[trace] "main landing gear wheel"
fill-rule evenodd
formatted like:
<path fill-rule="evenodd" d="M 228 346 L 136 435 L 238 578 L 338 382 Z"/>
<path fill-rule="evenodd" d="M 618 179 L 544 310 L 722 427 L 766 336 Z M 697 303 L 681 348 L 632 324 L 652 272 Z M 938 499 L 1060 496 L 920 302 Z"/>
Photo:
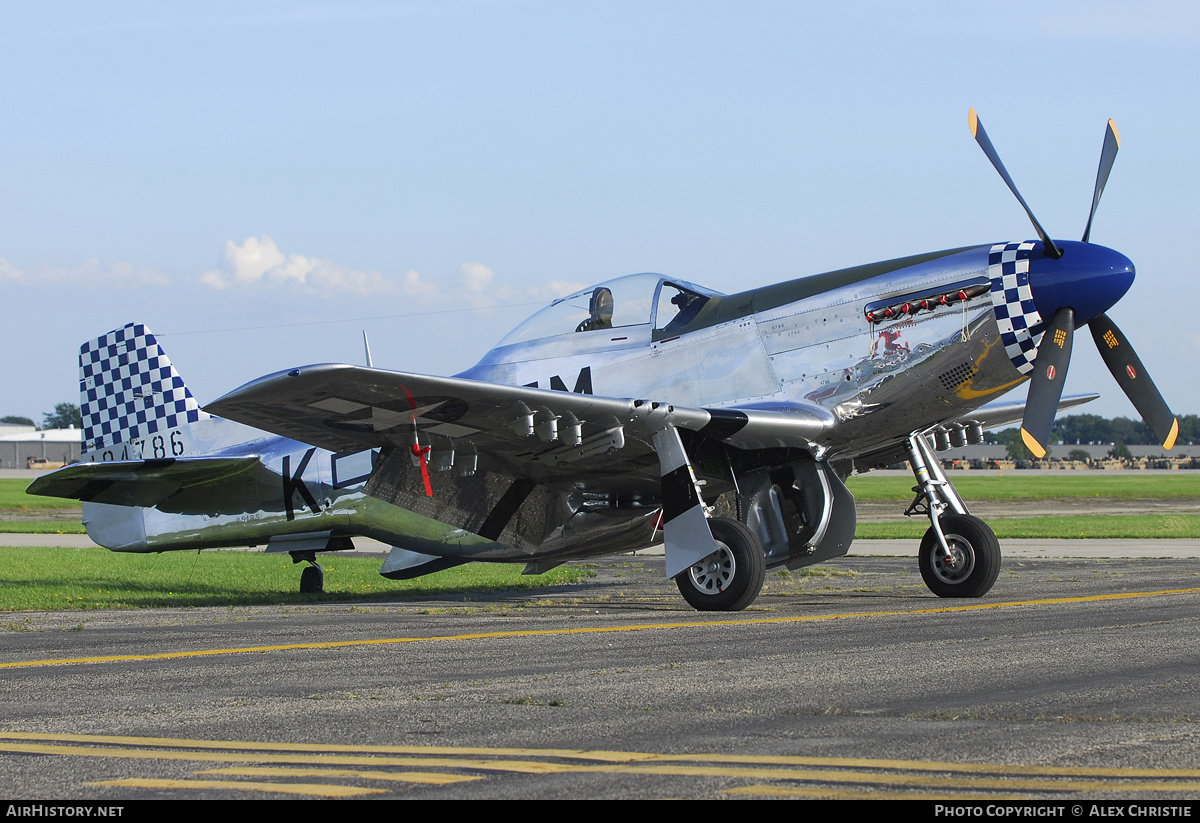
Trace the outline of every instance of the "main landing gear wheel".
<path fill-rule="evenodd" d="M 705 611 L 739 611 L 750 605 L 760 592 L 765 578 L 766 564 L 765 554 L 751 531 L 742 523 L 724 518 L 714 518 L 709 521 L 710 530 L 719 547 L 717 551 L 677 575 L 675 579 L 681 594 L 694 609 Z"/>
<path fill-rule="evenodd" d="M 323 571 L 321 567 L 315 563 L 312 564 L 303 569 L 300 584 L 300 592 L 304 594 L 318 594 L 323 593 Z"/>
<path fill-rule="evenodd" d="M 1001 565 L 1001 553 L 998 541 L 991 529 L 979 518 L 968 515 L 946 514 L 939 521 L 952 555 L 950 561 L 945 558 L 932 525 L 922 540 L 919 553 L 919 568 L 925 583 L 934 594 L 947 598 L 978 598 L 987 593 L 994 584 Z"/>

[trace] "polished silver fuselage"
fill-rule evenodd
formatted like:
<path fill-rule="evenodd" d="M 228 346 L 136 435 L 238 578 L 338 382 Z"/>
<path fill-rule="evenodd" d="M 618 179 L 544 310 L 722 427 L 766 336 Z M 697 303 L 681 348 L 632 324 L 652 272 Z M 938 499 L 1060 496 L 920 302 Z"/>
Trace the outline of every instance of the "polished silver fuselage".
<path fill-rule="evenodd" d="M 458 376 L 484 381 L 553 389 L 550 378 L 557 377 L 569 388 L 583 370 L 590 369 L 592 393 L 605 396 L 659 399 L 681 405 L 777 409 L 816 404 L 830 411 L 839 421 L 826 441 L 816 444 L 827 454 L 861 455 L 975 408 L 1019 384 L 1024 379 L 1008 359 L 999 340 L 992 300 L 987 292 L 953 306 L 875 324 L 865 317 L 867 304 L 898 302 L 906 295 L 940 291 L 949 286 L 988 278 L 988 246 L 983 246 L 835 288 L 668 339 L 654 340 L 654 323 L 583 333 L 570 333 L 493 349 L 476 366 Z"/>
<path fill-rule="evenodd" d="M 558 333 L 499 346 L 459 377 L 499 384 L 582 391 L 601 396 L 658 400 L 683 406 L 774 410 L 821 407 L 837 420 L 810 450 L 822 459 L 852 458 L 883 450 L 911 434 L 961 415 L 1002 394 L 1025 379 L 1006 355 L 988 290 L 989 245 L 821 275 L 736 295 L 711 295 L 707 313 L 676 334 L 656 314 L 664 284 L 684 282 L 641 275 L 654 293 L 646 294 L 645 322 L 586 331 L 564 328 Z M 653 537 L 652 507 L 612 510 L 593 505 L 576 510 L 565 527 L 532 552 L 506 546 L 363 493 L 378 452 L 340 455 L 217 418 L 208 418 L 171 433 L 187 455 L 259 454 L 261 467 L 224 487 L 177 495 L 151 509 L 85 503 L 85 525 L 97 543 L 122 551 L 157 551 L 255 544 L 287 550 L 287 535 L 362 535 L 417 552 L 482 560 L 512 561 L 598 554 L 645 545 Z M 974 283 L 970 296 L 952 304 L 881 320 L 868 318 L 868 307 L 901 305 L 907 296 L 944 293 Z M 656 466 L 621 482 L 642 487 L 652 499 L 659 481 Z M 123 459 L 111 449 L 90 459 Z M 582 491 L 603 492 L 594 482 Z"/>

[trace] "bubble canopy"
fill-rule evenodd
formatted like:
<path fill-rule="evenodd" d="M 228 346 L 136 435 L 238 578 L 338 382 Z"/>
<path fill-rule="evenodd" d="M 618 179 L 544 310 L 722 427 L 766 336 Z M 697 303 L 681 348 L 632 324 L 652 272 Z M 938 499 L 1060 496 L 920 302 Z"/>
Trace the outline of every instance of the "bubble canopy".
<path fill-rule="evenodd" d="M 689 300 L 692 315 L 709 298 L 717 293 L 680 281 L 673 281 L 655 273 L 639 273 L 612 279 L 556 300 L 527 319 L 502 339 L 496 346 L 501 347 L 565 334 L 582 333 L 649 324 L 654 321 L 656 304 L 668 300 L 667 308 L 658 308 L 664 327 Z"/>

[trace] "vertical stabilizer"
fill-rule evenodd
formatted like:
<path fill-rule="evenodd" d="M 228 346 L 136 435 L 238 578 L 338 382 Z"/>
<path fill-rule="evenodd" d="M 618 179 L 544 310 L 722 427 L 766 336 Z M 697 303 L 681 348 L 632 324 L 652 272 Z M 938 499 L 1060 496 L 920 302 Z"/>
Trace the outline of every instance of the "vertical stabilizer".
<path fill-rule="evenodd" d="M 209 416 L 203 412 L 152 333 L 143 324 L 131 324 L 82 345 L 80 352 L 80 386 L 83 429 L 83 451 L 86 460 L 164 457 L 174 456 L 168 433 Z M 122 454 L 103 454 L 119 444 L 127 445 Z"/>

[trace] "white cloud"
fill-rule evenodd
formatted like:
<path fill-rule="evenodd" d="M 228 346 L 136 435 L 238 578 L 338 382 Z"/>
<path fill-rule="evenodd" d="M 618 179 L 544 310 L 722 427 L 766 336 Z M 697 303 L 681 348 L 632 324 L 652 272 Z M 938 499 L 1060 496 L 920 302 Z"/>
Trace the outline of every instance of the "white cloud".
<path fill-rule="evenodd" d="M 285 258 L 271 238 L 264 235 L 261 241 L 255 237 L 250 237 L 239 247 L 231 241 L 226 242 L 224 258 L 228 268 L 237 282 L 247 283 L 258 281 L 273 271 L 283 266 Z M 300 273 L 297 279 L 303 282 L 304 274 Z M 279 276 L 271 279 L 285 279 Z"/>
<path fill-rule="evenodd" d="M 405 297 L 417 300 L 421 309 L 436 310 L 464 305 L 479 308 L 524 301 L 547 302 L 584 288 L 588 284 L 556 279 L 531 287 L 498 282 L 494 270 L 481 262 L 461 262 L 457 280 L 432 278 L 410 269 L 401 276 L 354 269 L 328 259 L 283 252 L 269 235 L 249 236 L 242 242 L 226 241 L 216 266 L 201 273 L 194 281 L 214 290 L 245 289 L 289 289 L 307 295 L 365 297 Z M 0 282 L 41 286 L 67 285 L 94 288 L 120 288 L 169 285 L 171 280 L 159 271 L 124 261 L 106 263 L 92 257 L 70 267 L 39 266 L 22 269 L 0 255 Z"/>
<path fill-rule="evenodd" d="M 585 284 L 562 281 L 554 281 L 529 289 L 514 289 L 511 285 L 497 283 L 494 271 L 481 262 L 464 262 L 459 267 L 457 282 L 430 278 L 412 269 L 399 276 L 353 269 L 326 259 L 285 252 L 267 235 L 249 237 L 240 244 L 230 240 L 226 242 L 217 266 L 202 273 L 198 278 L 200 283 L 217 290 L 258 288 L 293 289 L 309 294 L 363 296 L 395 296 L 417 299 L 421 308 L 432 310 L 464 305 L 479 308 L 525 299 L 547 301 L 582 288 Z M 0 278 L 5 270 L 0 264 Z"/>
<path fill-rule="evenodd" d="M 42 265 L 27 269 L 20 268 L 0 256 L 0 280 L 37 286 L 57 286 L 62 285 L 85 286 L 91 288 L 118 288 L 167 285 L 170 281 L 167 276 L 150 268 L 123 261 L 105 263 L 93 257 L 68 268 Z"/>
<path fill-rule="evenodd" d="M 586 288 L 589 284 L 575 281 L 551 280 L 536 288 L 532 293 L 538 297 L 542 297 L 547 294 L 553 299 L 566 296 L 580 290 Z"/>
<path fill-rule="evenodd" d="M 461 264 L 460 270 L 462 281 L 469 292 L 481 293 L 487 290 L 494 278 L 493 270 L 479 262 L 470 262 Z"/>
<path fill-rule="evenodd" d="M 465 292 L 463 296 L 469 305 L 479 308 L 489 307 L 505 303 L 532 301 L 537 302 L 548 302 L 585 288 L 587 284 L 562 280 L 553 280 L 530 287 L 515 288 L 509 284 L 496 284 L 493 270 L 484 264 L 476 262 L 466 262 L 460 265 L 460 281 Z"/>
<path fill-rule="evenodd" d="M 228 240 L 217 266 L 201 274 L 198 281 L 215 289 L 261 286 L 274 287 L 300 287 L 307 291 L 333 295 L 371 296 L 394 294 L 425 295 L 430 293 L 426 284 L 419 283 L 414 271 L 401 280 L 373 271 L 369 272 L 353 269 L 323 258 L 309 257 L 297 253 L 285 254 L 268 235 L 248 237 L 241 245 Z"/>
<path fill-rule="evenodd" d="M 9 280 L 15 280 L 21 278 L 21 272 L 6 259 L 0 256 L 0 279 Z"/>
<path fill-rule="evenodd" d="M 409 270 L 405 275 L 403 281 L 404 290 L 407 294 L 415 296 L 435 297 L 440 295 L 440 291 L 435 284 L 423 281 L 420 274 L 414 270 Z"/>

